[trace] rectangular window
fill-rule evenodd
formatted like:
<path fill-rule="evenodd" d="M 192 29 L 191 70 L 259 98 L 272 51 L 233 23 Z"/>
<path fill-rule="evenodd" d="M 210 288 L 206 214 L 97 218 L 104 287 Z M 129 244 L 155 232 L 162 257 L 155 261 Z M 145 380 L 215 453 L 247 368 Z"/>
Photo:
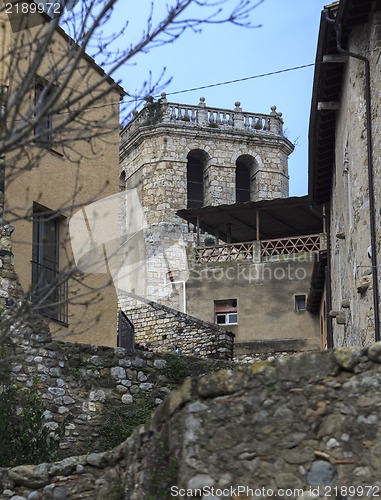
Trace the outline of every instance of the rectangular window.
<path fill-rule="evenodd" d="M 302 295 L 295 295 L 295 311 L 297 312 L 301 312 L 306 311 L 306 295 L 304 294 Z"/>
<path fill-rule="evenodd" d="M 215 323 L 219 325 L 233 325 L 238 323 L 237 303 L 237 299 L 228 299 L 224 300 L 219 300 L 214 302 L 215 316 Z"/>
<path fill-rule="evenodd" d="M 35 118 L 38 118 L 38 122 L 35 127 L 34 133 L 36 142 L 50 148 L 52 137 L 52 115 L 49 111 L 49 106 L 48 105 L 54 89 L 46 82 L 38 78 L 35 85 Z"/>
<path fill-rule="evenodd" d="M 68 301 L 68 294 L 67 281 L 63 273 L 59 272 L 59 232 L 61 220 L 57 214 L 38 205 L 34 205 L 33 212 L 33 239 L 32 262 L 32 301 L 36 309 L 42 314 L 52 319 L 65 323 L 67 323 L 68 317 L 67 305 Z"/>

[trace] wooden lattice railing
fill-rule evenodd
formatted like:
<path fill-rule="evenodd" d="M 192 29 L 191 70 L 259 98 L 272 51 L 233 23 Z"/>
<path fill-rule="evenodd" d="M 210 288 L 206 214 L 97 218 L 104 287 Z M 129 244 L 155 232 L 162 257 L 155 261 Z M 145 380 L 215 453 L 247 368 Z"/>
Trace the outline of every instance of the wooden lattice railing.
<path fill-rule="evenodd" d="M 196 247 L 196 263 L 202 263 L 217 262 L 236 261 L 253 260 L 254 244 L 250 243 L 226 244 L 207 247 Z"/>
<path fill-rule="evenodd" d="M 219 245 L 207 247 L 196 247 L 196 263 L 206 263 L 236 261 L 244 261 L 251 260 L 257 262 L 266 257 L 298 253 L 320 251 L 320 235 L 307 235 L 309 236 L 283 238 L 279 239 L 263 240 L 257 243 L 260 247 L 260 255 L 255 255 L 255 251 L 259 252 L 259 248 L 256 242 L 249 242 L 230 244 Z"/>
<path fill-rule="evenodd" d="M 320 235 L 309 235 L 308 236 L 284 238 L 283 239 L 261 240 L 261 257 L 307 252 L 320 251 Z"/>

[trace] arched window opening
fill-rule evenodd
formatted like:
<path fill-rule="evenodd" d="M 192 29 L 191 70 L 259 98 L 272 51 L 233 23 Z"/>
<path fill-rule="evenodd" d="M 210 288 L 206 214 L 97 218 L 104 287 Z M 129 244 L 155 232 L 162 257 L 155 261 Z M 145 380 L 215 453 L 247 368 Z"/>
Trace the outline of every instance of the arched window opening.
<path fill-rule="evenodd" d="M 119 179 L 119 190 L 121 191 L 125 191 L 126 189 L 126 175 L 124 171 L 121 172 Z"/>
<path fill-rule="evenodd" d="M 249 201 L 253 198 L 252 193 L 253 193 L 254 173 L 254 166 L 255 162 L 254 158 L 249 155 L 243 155 L 237 159 L 236 164 L 236 203 L 243 203 Z"/>
<path fill-rule="evenodd" d="M 206 161 L 205 152 L 199 150 L 189 152 L 187 159 L 187 208 L 201 208 L 204 204 L 204 172 Z"/>

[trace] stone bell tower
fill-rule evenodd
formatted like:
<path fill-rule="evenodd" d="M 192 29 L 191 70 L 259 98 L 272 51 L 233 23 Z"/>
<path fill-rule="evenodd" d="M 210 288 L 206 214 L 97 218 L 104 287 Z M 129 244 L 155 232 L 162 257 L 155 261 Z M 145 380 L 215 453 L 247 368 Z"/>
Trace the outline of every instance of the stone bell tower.
<path fill-rule="evenodd" d="M 169 103 L 164 93 L 158 102 L 148 102 L 141 112 L 137 113 L 121 133 L 121 179 L 127 188 L 140 186 L 143 206 L 149 223 L 172 221 L 177 210 L 193 206 L 202 206 L 287 197 L 289 192 L 288 157 L 294 147 L 284 135 L 282 115 L 272 106 L 271 113 L 267 115 L 250 112 L 243 112 L 238 101 L 233 110 L 208 107 L 203 97 L 197 106 Z"/>
<path fill-rule="evenodd" d="M 204 97 L 196 106 L 168 102 L 164 93 L 159 101 L 148 100 L 141 112 L 135 112 L 133 118 L 122 131 L 120 148 L 121 162 L 120 184 L 122 189 L 137 189 L 147 226 L 144 231 L 147 258 L 153 257 L 145 270 L 148 286 L 148 298 L 154 300 L 168 292 L 163 285 L 163 277 L 158 275 L 154 263 L 158 259 L 157 248 L 158 242 L 169 250 L 181 236 L 187 242 L 193 237 L 185 223 L 175 213 L 181 209 L 289 197 L 288 157 L 294 148 L 291 142 L 284 136 L 282 115 L 272 105 L 270 115 L 242 111 L 240 102 L 236 102 L 233 110 L 210 107 L 206 105 Z"/>

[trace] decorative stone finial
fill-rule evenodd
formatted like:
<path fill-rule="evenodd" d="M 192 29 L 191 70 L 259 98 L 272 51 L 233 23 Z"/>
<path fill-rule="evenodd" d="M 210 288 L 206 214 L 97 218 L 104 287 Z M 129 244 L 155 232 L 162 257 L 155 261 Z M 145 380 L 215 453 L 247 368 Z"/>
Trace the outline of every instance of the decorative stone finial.
<path fill-rule="evenodd" d="M 200 97 L 200 101 L 198 105 L 198 106 L 203 107 L 207 106 L 206 105 L 205 102 L 205 97 Z"/>
<path fill-rule="evenodd" d="M 138 112 L 135 108 L 132 112 L 133 117 L 134 116 L 137 116 L 138 114 Z"/>
<path fill-rule="evenodd" d="M 166 93 L 167 92 L 163 92 L 161 93 L 161 97 L 160 101 L 163 103 L 166 103 L 167 102 Z"/>
<path fill-rule="evenodd" d="M 276 116 L 277 115 L 276 111 L 277 107 L 274 105 L 272 106 L 271 107 L 271 113 L 269 113 L 273 116 Z"/>

